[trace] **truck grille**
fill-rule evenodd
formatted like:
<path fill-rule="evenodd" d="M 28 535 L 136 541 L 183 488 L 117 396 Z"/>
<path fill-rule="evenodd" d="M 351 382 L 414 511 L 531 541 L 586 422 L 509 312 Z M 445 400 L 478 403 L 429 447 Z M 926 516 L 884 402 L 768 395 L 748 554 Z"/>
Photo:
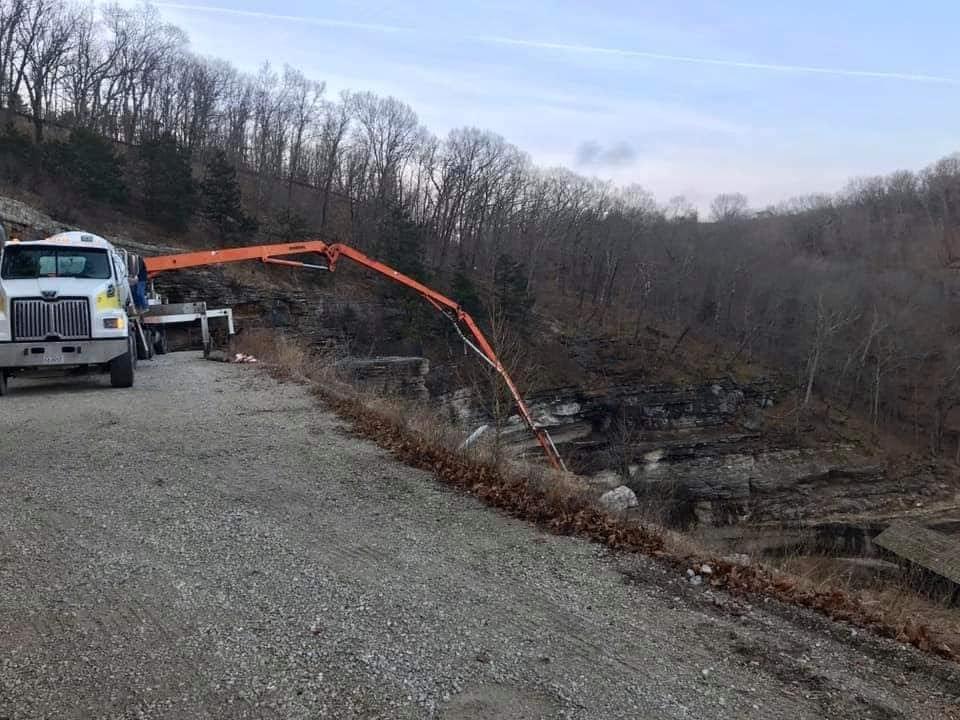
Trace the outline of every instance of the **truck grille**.
<path fill-rule="evenodd" d="M 85 339 L 91 336 L 89 304 L 86 298 L 65 298 L 49 301 L 38 298 L 29 299 L 13 299 L 12 306 L 13 336 L 15 341 L 27 341 L 44 340 L 51 338 L 66 340 Z"/>

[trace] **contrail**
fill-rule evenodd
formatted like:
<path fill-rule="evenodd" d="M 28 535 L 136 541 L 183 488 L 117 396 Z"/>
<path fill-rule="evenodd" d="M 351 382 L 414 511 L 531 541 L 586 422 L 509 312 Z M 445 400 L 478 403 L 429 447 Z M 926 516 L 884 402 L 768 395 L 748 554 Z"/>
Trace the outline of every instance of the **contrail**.
<path fill-rule="evenodd" d="M 576 44 L 557 43 L 497 36 L 479 35 L 460 35 L 460 39 L 479 43 L 582 54 L 591 54 L 643 59 L 665 62 L 727 67 L 736 69 L 798 74 L 808 74 L 954 85 L 960 85 L 960 78 L 918 73 L 853 69 L 829 67 L 738 61 L 718 58 L 669 54 L 628 49 Z M 157 7 L 197 12 L 204 12 L 332 27 L 337 27 L 384 33 L 425 33 L 417 28 L 393 25 L 357 22 L 326 18 L 282 14 L 182 3 L 154 2 Z"/>
<path fill-rule="evenodd" d="M 749 62 L 693 56 L 676 55 L 616 48 L 609 48 L 585 45 L 542 42 L 494 36 L 475 36 L 468 39 L 497 44 L 579 53 L 587 53 L 639 58 L 680 63 L 720 66 L 744 69 L 794 73 L 803 73 L 855 77 L 862 77 L 930 83 L 960 84 L 960 79 L 943 76 L 898 72 L 860 70 L 826 67 Z"/>
<path fill-rule="evenodd" d="M 213 6 L 180 3 L 154 2 L 153 5 L 161 8 L 176 9 L 194 12 L 204 12 L 263 19 L 275 20 L 330 27 L 337 27 L 387 33 L 416 32 L 415 28 L 402 27 L 382 24 L 366 23 L 315 17 L 279 14 L 267 12 L 251 11 Z"/>

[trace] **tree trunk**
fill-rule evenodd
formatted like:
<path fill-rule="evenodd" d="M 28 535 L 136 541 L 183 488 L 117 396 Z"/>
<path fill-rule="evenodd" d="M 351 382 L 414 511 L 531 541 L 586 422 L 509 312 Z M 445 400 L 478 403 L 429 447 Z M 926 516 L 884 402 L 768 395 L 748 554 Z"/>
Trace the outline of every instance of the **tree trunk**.
<path fill-rule="evenodd" d="M 809 363 L 807 384 L 803 404 L 804 409 L 808 406 L 811 400 L 814 383 L 821 355 L 821 348 L 818 344 Z"/>
<path fill-rule="evenodd" d="M 878 358 L 876 366 L 874 391 L 873 406 L 873 424 L 875 428 L 878 426 L 879 414 L 879 401 L 880 393 L 881 371 L 881 364 Z"/>
<path fill-rule="evenodd" d="M 44 127 L 43 120 L 39 113 L 35 110 L 32 115 L 32 122 L 34 129 L 35 142 L 39 144 L 43 142 Z"/>

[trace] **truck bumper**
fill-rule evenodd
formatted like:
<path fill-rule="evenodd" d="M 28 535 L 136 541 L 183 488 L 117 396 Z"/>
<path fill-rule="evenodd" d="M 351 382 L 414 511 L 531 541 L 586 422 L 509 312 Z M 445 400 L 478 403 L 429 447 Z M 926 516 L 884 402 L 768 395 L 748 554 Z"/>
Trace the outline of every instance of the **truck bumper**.
<path fill-rule="evenodd" d="M 67 366 L 94 365 L 103 364 L 125 353 L 128 348 L 128 340 L 124 338 L 98 340 L 82 340 L 59 342 L 22 342 L 0 343 L 0 368 L 9 369 Z"/>

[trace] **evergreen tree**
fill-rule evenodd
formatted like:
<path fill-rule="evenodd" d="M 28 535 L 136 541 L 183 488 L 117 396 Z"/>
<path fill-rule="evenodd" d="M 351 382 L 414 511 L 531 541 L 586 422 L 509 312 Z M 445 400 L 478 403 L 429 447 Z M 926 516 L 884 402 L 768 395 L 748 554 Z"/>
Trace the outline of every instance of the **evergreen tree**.
<path fill-rule="evenodd" d="M 501 254 L 497 259 L 494 276 L 495 296 L 498 305 L 505 318 L 512 322 L 521 324 L 528 319 L 534 298 L 530 292 L 527 283 L 527 269 L 525 264 L 517 261 L 505 254 Z"/>
<path fill-rule="evenodd" d="M 412 220 L 407 212 L 398 206 L 393 206 L 387 210 L 380 224 L 380 233 L 376 253 L 390 267 L 423 283 L 430 283 L 425 262 L 426 230 Z M 438 331 L 442 319 L 418 294 L 391 283 L 386 289 L 387 295 L 393 297 L 403 313 L 402 336 L 410 352 L 421 352 L 420 347 L 424 339 Z"/>
<path fill-rule="evenodd" d="M 287 242 L 300 240 L 312 234 L 311 229 L 304 217 L 291 207 L 285 207 L 271 213 L 267 219 L 261 226 L 262 233 L 272 242 Z"/>
<path fill-rule="evenodd" d="M 19 132 L 12 123 L 8 123 L 0 134 L 0 177 L 10 182 L 20 184 L 39 168 L 41 158 L 39 150 L 29 135 Z"/>
<path fill-rule="evenodd" d="M 123 157 L 116 152 L 112 141 L 86 129 L 73 130 L 67 143 L 56 142 L 44 144 L 44 164 L 49 173 L 69 181 L 70 186 L 88 198 L 118 204 L 126 203 L 128 192 L 123 177 Z"/>
<path fill-rule="evenodd" d="M 477 320 L 481 319 L 484 315 L 482 302 L 479 291 L 469 276 L 466 265 L 461 261 L 453 275 L 451 282 L 451 294 L 463 309 Z"/>
<path fill-rule="evenodd" d="M 407 212 L 398 206 L 394 206 L 389 209 L 380 225 L 379 253 L 386 263 L 395 269 L 423 283 L 426 279 L 425 250 L 426 240 L 424 228 L 412 220 Z"/>
<path fill-rule="evenodd" d="M 256 222 L 244 213 L 240 188 L 235 167 L 228 160 L 223 150 L 217 149 L 212 152 L 205 165 L 205 171 L 202 183 L 202 214 L 216 226 L 224 239 L 231 239 L 252 233 L 256 228 Z"/>
<path fill-rule="evenodd" d="M 145 143 L 141 146 L 139 156 L 139 171 L 146 217 L 170 230 L 182 231 L 186 228 L 196 208 L 196 185 L 193 179 L 189 153 L 179 145 L 171 134 L 165 133 L 156 139 Z"/>

